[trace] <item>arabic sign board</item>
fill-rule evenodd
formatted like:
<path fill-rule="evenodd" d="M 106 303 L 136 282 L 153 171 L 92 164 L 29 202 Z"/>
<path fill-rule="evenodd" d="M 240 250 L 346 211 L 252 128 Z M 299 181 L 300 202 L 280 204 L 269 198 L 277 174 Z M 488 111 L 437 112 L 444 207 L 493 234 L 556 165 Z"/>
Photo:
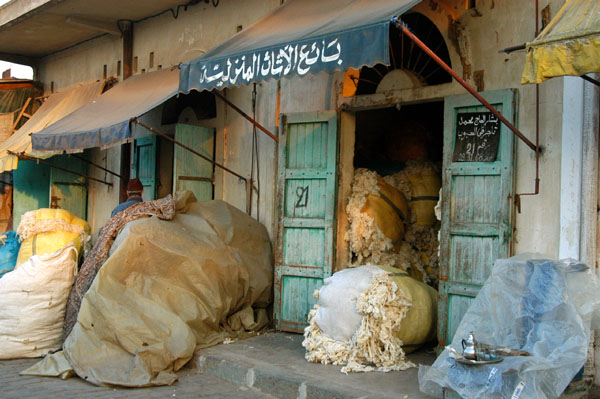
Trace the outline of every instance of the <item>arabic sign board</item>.
<path fill-rule="evenodd" d="M 379 63 L 389 64 L 388 34 L 390 22 L 386 22 L 347 31 L 295 42 L 282 44 L 224 57 L 212 56 L 212 52 L 200 58 L 181 65 L 180 91 L 187 92 L 192 89 L 201 90 L 219 89 L 252 83 L 273 78 L 277 79 L 293 75 L 304 76 L 309 73 L 314 74 L 321 71 L 345 70 L 351 67 L 359 68 L 364 65 Z"/>
<path fill-rule="evenodd" d="M 468 113 L 458 113 L 456 119 L 456 133 L 453 160 L 455 162 L 496 162 L 500 139 L 500 120 L 490 112 L 470 112 Z"/>

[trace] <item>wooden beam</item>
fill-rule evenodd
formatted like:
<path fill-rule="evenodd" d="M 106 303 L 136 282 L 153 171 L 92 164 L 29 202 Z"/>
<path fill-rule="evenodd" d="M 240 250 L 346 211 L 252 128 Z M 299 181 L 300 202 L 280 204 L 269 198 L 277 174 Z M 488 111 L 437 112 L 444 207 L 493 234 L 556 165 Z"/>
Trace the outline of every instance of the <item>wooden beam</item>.
<path fill-rule="evenodd" d="M 341 106 L 343 110 L 350 111 L 361 111 L 393 107 L 399 104 L 403 104 L 420 103 L 443 100 L 446 96 L 459 94 L 463 94 L 463 88 L 457 83 L 453 82 L 432 86 L 427 86 L 419 88 L 404 89 L 366 95 L 359 95 L 352 97 L 343 97 Z"/>
<path fill-rule="evenodd" d="M 21 118 L 25 112 L 26 109 L 31 101 L 32 98 L 30 96 L 26 101 L 24 105 L 18 115 L 14 123 L 11 132 L 11 136 L 12 134 L 12 132 L 14 132 Z"/>

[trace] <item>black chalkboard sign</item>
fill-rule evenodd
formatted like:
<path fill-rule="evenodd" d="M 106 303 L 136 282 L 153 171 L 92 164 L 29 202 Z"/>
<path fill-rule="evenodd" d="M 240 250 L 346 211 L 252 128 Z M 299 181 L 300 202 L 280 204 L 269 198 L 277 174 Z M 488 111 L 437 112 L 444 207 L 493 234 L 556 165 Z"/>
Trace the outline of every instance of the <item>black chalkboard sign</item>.
<path fill-rule="evenodd" d="M 453 158 L 453 162 L 492 162 L 496 161 L 500 139 L 500 120 L 490 112 L 470 112 L 468 113 L 458 113 L 456 121 L 456 134 Z"/>

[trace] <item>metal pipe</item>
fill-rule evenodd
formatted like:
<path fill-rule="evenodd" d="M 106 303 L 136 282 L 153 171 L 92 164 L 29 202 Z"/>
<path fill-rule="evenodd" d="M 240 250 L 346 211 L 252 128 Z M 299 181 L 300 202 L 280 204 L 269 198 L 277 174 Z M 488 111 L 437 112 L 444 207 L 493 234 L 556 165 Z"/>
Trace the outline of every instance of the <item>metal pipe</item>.
<path fill-rule="evenodd" d="M 535 151 L 537 146 L 528 139 L 511 123 L 490 104 L 474 89 L 467 83 L 418 38 L 411 32 L 405 24 L 396 17 L 392 18 L 393 23 L 416 44 L 431 57 L 473 96 L 493 114 L 530 148 Z"/>
<path fill-rule="evenodd" d="M 586 75 L 581 75 L 581 78 L 597 86 L 600 86 L 600 81 L 597 80 L 590 77 Z"/>
<path fill-rule="evenodd" d="M 212 93 L 218 97 L 255 126 L 277 142 L 279 142 L 279 138 L 272 133 L 267 129 L 236 106 L 228 100 L 221 94 L 217 90 L 213 90 Z"/>
<path fill-rule="evenodd" d="M 247 181 L 248 179 L 235 172 L 228 168 L 218 163 L 206 156 L 198 152 L 186 145 L 163 133 L 140 121 L 135 117 L 132 122 L 144 127 L 151 132 L 160 136 L 164 138 L 202 158 L 206 160 L 216 166 L 228 172 L 242 180 Z"/>
<path fill-rule="evenodd" d="M 82 157 L 78 156 L 74 154 L 67 154 L 70 156 L 74 157 L 83 161 L 87 163 L 113 175 L 119 178 L 121 178 L 121 175 L 120 175 L 93 162 Z"/>
<path fill-rule="evenodd" d="M 30 160 L 50 167 L 83 177 L 87 178 L 87 179 L 95 181 L 111 186 L 114 184 L 89 176 L 82 173 L 78 172 L 52 164 L 51 162 L 47 162 L 38 158 L 33 157 L 23 154 L 24 153 L 19 154 L 11 151 L 7 151 L 8 154 L 16 156 L 22 160 Z"/>
<path fill-rule="evenodd" d="M 524 42 L 524 44 L 507 47 L 498 51 L 498 53 L 504 53 L 509 54 L 515 51 L 523 50 L 526 48 L 526 44 Z"/>
<path fill-rule="evenodd" d="M 536 172 L 534 184 L 534 191 L 530 193 L 515 194 L 515 202 L 517 209 L 520 214 L 521 208 L 520 196 L 531 196 L 539 194 L 540 181 L 539 176 L 539 163 L 540 157 L 539 134 L 540 111 L 539 88 L 539 84 L 536 84 L 535 102 L 536 106 L 535 115 L 536 119 L 535 123 L 536 141 L 535 143 L 536 147 L 535 152 Z M 539 23 L 538 18 L 539 14 L 539 4 L 538 0 L 536 0 L 535 13 L 535 37 L 539 36 Z"/>

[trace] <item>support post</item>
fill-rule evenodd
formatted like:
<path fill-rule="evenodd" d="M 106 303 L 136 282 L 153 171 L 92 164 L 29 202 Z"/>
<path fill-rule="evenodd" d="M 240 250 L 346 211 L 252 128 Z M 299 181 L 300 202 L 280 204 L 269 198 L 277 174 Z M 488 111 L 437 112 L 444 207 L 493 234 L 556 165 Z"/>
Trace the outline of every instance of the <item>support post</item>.
<path fill-rule="evenodd" d="M 104 171 L 113 175 L 119 178 L 121 178 L 122 177 L 118 174 L 93 162 L 82 157 L 78 156 L 74 154 L 69 154 L 69 156 L 71 156 L 89 164 Z"/>
<path fill-rule="evenodd" d="M 140 121 L 136 117 L 131 121 L 145 128 L 151 132 L 168 140 L 194 154 L 206 160 L 217 167 L 218 167 L 244 181 L 245 182 L 246 194 L 247 198 L 246 203 L 247 211 L 250 215 L 250 203 L 249 199 L 250 197 L 249 192 L 252 188 L 252 184 L 251 180 L 243 176 L 220 164 L 208 157 L 198 152 L 186 145 L 163 133 Z"/>
<path fill-rule="evenodd" d="M 19 160 L 27 160 L 34 161 L 41 164 L 48 166 L 52 168 L 60 170 L 95 181 L 102 183 L 109 186 L 112 186 L 112 183 L 101 180 L 82 173 L 71 170 L 67 168 L 61 167 L 53 164 L 53 163 L 45 161 L 41 159 L 29 156 L 23 153 L 19 154 L 12 151 L 7 151 L 8 154 L 15 156 L 17 156 Z"/>

